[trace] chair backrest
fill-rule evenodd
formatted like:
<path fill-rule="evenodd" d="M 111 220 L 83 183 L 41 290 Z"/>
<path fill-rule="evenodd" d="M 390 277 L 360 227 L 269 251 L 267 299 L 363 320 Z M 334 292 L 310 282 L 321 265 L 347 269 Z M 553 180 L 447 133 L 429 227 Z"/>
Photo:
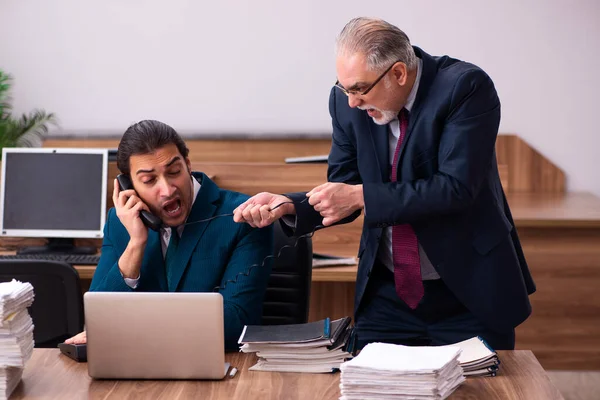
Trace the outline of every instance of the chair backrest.
<path fill-rule="evenodd" d="M 288 237 L 283 231 L 279 223 L 274 223 L 274 243 L 275 257 L 279 251 L 279 256 L 274 259 L 272 271 L 268 285 L 263 308 L 262 324 L 267 325 L 294 324 L 307 322 L 309 308 L 312 271 L 312 242 L 310 238 L 302 238 Z"/>
<path fill-rule="evenodd" d="M 84 322 L 83 301 L 79 276 L 76 270 L 70 265 L 62 262 L 38 260 L 0 260 L 0 282 L 5 282 L 14 279 L 31 283 L 34 289 L 34 301 L 29 310 L 34 326 L 34 333 L 35 347 L 56 347 L 58 343 L 82 331 Z"/>

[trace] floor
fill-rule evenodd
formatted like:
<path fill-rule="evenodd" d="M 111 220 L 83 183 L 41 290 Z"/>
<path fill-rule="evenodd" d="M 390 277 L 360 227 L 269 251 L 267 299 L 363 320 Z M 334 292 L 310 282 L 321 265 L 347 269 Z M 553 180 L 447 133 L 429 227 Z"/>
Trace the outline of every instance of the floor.
<path fill-rule="evenodd" d="M 562 394 L 566 400 L 596 400 L 600 399 L 600 371 L 570 371 L 548 370 L 546 372 L 556 387 Z"/>

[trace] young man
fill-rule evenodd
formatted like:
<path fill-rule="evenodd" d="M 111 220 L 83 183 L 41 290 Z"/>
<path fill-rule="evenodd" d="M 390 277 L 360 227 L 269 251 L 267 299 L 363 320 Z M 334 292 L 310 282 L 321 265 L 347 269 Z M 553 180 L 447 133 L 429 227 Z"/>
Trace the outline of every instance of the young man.
<path fill-rule="evenodd" d="M 161 122 L 145 120 L 133 125 L 125 132 L 118 148 L 117 163 L 121 172 L 129 176 L 135 190 L 121 190 L 115 179 L 113 195 L 114 208 L 109 211 L 104 231 L 102 254 L 89 290 L 97 291 L 211 292 L 217 287 L 224 299 L 225 344 L 227 349 L 235 349 L 244 324 L 261 324 L 262 306 L 271 267 L 271 261 L 246 273 L 253 264 L 261 265 L 263 261 L 273 250 L 273 229 L 257 229 L 234 223 L 230 216 L 203 221 L 222 214 L 229 214 L 249 197 L 242 194 L 221 189 L 202 172 L 192 172 L 186 145 L 173 128 Z M 140 210 L 145 210 L 159 217 L 163 225 L 159 232 L 148 229 L 140 218 Z M 70 343 L 85 343 L 85 332 L 66 341 Z"/>
<path fill-rule="evenodd" d="M 434 57 L 412 45 L 404 32 L 381 19 L 356 18 L 347 24 L 338 38 L 336 65 L 338 80 L 330 93 L 329 106 L 333 128 L 332 146 L 329 156 L 328 182 L 305 193 L 287 195 L 296 202 L 270 211 L 287 197 L 266 193 L 258 194 L 236 209 L 234 219 L 258 227 L 266 226 L 287 214 L 297 214 L 291 225 L 298 236 L 316 228 L 349 221 L 364 211 L 365 219 L 358 256 L 360 260 L 356 282 L 355 323 L 359 346 L 376 341 L 406 344 L 436 345 L 456 342 L 479 335 L 497 349 L 513 349 L 515 343 L 514 328 L 531 314 L 529 296 L 535 289 L 500 181 L 495 152 L 495 145 L 500 118 L 500 103 L 491 78 L 475 65 L 447 57 Z"/>

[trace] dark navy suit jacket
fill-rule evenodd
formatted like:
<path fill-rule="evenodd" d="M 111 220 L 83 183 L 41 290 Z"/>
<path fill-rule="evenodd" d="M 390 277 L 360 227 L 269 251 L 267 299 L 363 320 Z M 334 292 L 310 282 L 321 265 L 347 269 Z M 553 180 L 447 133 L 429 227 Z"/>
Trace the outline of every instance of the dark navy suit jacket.
<path fill-rule="evenodd" d="M 332 147 L 329 155 L 328 181 L 364 185 L 365 219 L 358 255 L 360 259 L 356 284 L 355 312 L 361 302 L 377 255 L 383 228 L 398 224 L 411 223 L 421 245 L 444 282 L 466 307 L 492 329 L 502 331 L 511 329 L 525 320 L 532 312 L 528 296 L 536 290 L 527 266 L 498 173 L 495 146 L 500 119 L 500 103 L 492 81 L 486 73 L 475 65 L 447 57 L 432 57 L 415 46 L 416 55 L 422 60 L 422 75 L 414 105 L 410 113 L 408 131 L 401 149 L 397 175 L 399 181 L 391 184 L 388 157 L 388 126 L 377 126 L 365 111 L 349 108 L 347 96 L 334 87 L 331 92 L 329 105 L 333 128 Z M 306 202 L 295 206 L 298 214 L 295 235 L 311 232 L 323 219 Z M 289 194 L 294 200 L 302 200 L 303 194 Z M 356 213 L 342 222 L 347 222 L 357 217 Z"/>

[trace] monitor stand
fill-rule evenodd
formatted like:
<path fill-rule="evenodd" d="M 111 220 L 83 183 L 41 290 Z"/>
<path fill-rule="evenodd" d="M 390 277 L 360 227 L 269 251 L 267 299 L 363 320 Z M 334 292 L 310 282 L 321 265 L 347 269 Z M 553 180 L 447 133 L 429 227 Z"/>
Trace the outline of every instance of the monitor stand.
<path fill-rule="evenodd" d="M 80 255 L 92 255 L 98 252 L 97 248 L 93 246 L 75 246 L 73 238 L 48 238 L 48 244 L 44 246 L 34 246 L 24 247 L 16 251 L 18 255 L 37 254 L 57 254 Z"/>

